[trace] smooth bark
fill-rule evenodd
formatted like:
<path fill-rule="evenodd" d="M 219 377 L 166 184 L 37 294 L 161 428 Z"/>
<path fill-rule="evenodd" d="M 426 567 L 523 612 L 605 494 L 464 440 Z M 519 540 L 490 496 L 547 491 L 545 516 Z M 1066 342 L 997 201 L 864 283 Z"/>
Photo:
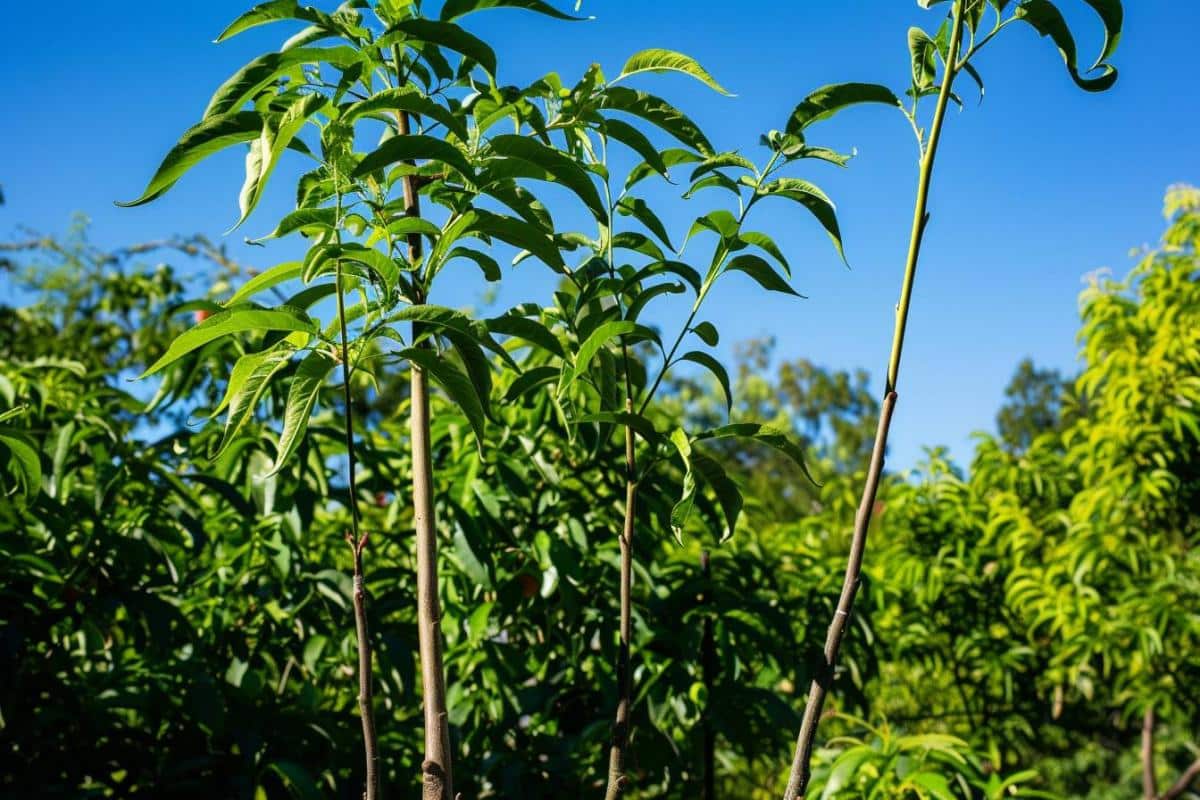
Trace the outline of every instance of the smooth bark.
<path fill-rule="evenodd" d="M 635 524 L 637 491 L 634 430 L 626 425 L 625 432 L 626 478 L 626 498 L 623 527 L 620 539 L 620 621 L 618 659 L 617 664 L 618 704 L 610 748 L 606 800 L 616 800 L 624 795 L 628 781 L 625 770 L 631 711 L 631 677 L 630 670 L 632 607 L 632 542 Z M 632 402 L 627 400 L 626 410 L 632 412 Z"/>
<path fill-rule="evenodd" d="M 413 469 L 412 482 L 413 519 L 416 548 L 419 655 L 422 681 L 425 739 L 425 758 L 422 765 L 423 785 L 422 800 L 451 800 L 454 796 L 443 661 L 439 589 L 437 527 L 434 507 L 430 423 L 429 391 L 426 373 L 415 364 L 410 364 L 410 430 Z M 420 217 L 420 203 L 417 184 L 413 176 L 404 176 L 403 191 L 406 215 Z M 419 265 L 421 257 L 421 240 L 419 234 L 410 234 L 407 239 L 410 264 Z M 396 115 L 399 135 L 409 135 L 411 131 L 408 113 L 400 112 Z M 413 323 L 413 341 L 417 342 L 421 334 L 420 325 Z M 414 303 L 424 303 L 425 297 L 414 297 Z"/>
<path fill-rule="evenodd" d="M 946 67 L 929 133 L 928 143 L 923 152 L 908 253 L 900 300 L 896 310 L 895 327 L 884 398 L 871 458 L 855 521 L 841 595 L 827 633 L 823 659 L 811 684 L 784 798 L 790 800 L 804 798 L 811 775 L 810 763 L 823 705 L 834 677 L 838 652 L 846 630 L 860 581 L 868 531 L 882 475 L 890 425 L 897 398 L 896 388 L 908 316 L 923 237 L 928 220 L 927 206 L 935 159 L 957 69 L 963 29 L 963 0 L 955 0 L 953 26 Z"/>

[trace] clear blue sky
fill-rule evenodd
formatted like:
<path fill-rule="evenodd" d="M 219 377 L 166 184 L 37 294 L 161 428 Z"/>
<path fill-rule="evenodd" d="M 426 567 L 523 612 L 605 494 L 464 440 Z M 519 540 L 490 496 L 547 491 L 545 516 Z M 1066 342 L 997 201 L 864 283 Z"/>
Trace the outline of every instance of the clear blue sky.
<path fill-rule="evenodd" d="M 969 456 L 971 431 L 990 428 L 1005 382 L 1022 356 L 1070 371 L 1076 358 L 1077 297 L 1083 275 L 1098 268 L 1128 269 L 1130 249 L 1158 239 L 1162 190 L 1173 181 L 1200 181 L 1200 97 L 1194 56 L 1200 31 L 1200 3 L 1182 0 L 1130 0 L 1117 87 L 1105 95 L 1085 95 L 1071 84 L 1053 47 L 1022 26 L 998 40 L 978 63 L 989 85 L 985 103 L 952 114 L 943 148 L 905 358 L 890 466 L 902 469 L 917 462 L 925 445 L 947 444 L 960 459 Z M 66 0 L 31 11 L 19 35 L 6 36 L 0 103 L 7 113 L 0 129 L 0 181 L 8 203 L 0 209 L 0 236 L 9 237 L 20 223 L 45 232 L 63 231 L 74 210 L 90 215 L 99 244 L 117 245 L 173 233 L 201 232 L 218 239 L 235 219 L 242 155 L 233 151 L 205 162 L 159 202 L 135 210 L 117 209 L 111 201 L 134 197 L 178 133 L 197 120 L 213 89 L 241 64 L 283 40 L 286 26 L 271 26 L 218 46 L 210 40 L 247 5 L 241 0 L 145 4 L 136 11 L 120 3 Z M 652 77 L 642 85 L 673 100 L 698 120 L 719 148 L 755 152 L 758 133 L 781 125 L 803 94 L 826 82 L 855 80 L 888 82 L 899 90 L 908 67 L 905 32 L 910 24 L 934 22 L 913 0 L 854 0 L 842 3 L 591 0 L 583 10 L 597 19 L 570 25 L 515 11 L 480 13 L 467 24 L 497 46 L 503 81 L 518 84 L 555 69 L 572 81 L 594 60 L 614 75 L 628 53 L 654 45 L 692 53 L 738 97 L 722 99 L 684 78 Z M 910 217 L 916 164 L 911 134 L 900 117 L 861 109 L 829 124 L 814 140 L 860 153 L 847 171 L 819 165 L 807 171 L 838 203 L 852 269 L 843 268 L 817 226 L 785 205 L 764 213 L 753 227 L 773 232 L 787 251 L 806 301 L 761 293 L 748 282 L 731 282 L 722 302 L 706 314 L 722 328 L 725 355 L 733 341 L 773 333 L 781 357 L 805 356 L 830 367 L 884 369 Z M 263 267 L 293 256 L 292 244 L 276 244 L 270 252 L 241 245 L 243 235 L 263 235 L 293 195 L 285 164 L 256 215 L 228 240 L 234 256 Z M 1085 58 L 1097 50 L 1100 29 L 1080 0 L 1059 2 L 1076 26 Z M 549 287 L 545 270 L 518 268 L 501 295 L 502 304 Z M 477 303 L 482 286 L 454 288 L 440 302 Z"/>

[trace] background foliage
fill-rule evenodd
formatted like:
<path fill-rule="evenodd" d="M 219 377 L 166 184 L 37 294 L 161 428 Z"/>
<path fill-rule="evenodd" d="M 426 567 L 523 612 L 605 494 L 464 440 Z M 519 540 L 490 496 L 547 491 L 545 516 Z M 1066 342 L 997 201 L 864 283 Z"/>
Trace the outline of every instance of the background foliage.
<path fill-rule="evenodd" d="M 82 225 L 66 237 L 10 247 L 3 267 L 21 305 L 0 310 L 3 482 L 0 510 L 0 786 L 13 796 L 356 797 L 359 755 L 342 441 L 336 426 L 341 395 L 331 386 L 293 463 L 267 481 L 254 480 L 272 461 L 284 395 L 271 393 L 238 442 L 210 461 L 220 429 L 190 424 L 218 403 L 239 344 L 216 344 L 165 403 L 127 381 L 188 324 L 191 257 L 223 278 L 245 273 L 204 241 L 170 240 L 108 254 L 90 245 Z M 1180 186 L 1168 194 L 1165 240 L 1121 280 L 1097 274 L 1081 297 L 1081 371 L 1071 382 L 1022 364 L 1000 420 L 1000 437 L 982 436 L 968 470 L 935 451 L 915 474 L 889 476 L 882 498 L 868 583 L 837 680 L 837 708 L 813 786 L 823 797 L 1134 797 L 1143 790 L 1138 744 L 1147 710 L 1153 712 L 1153 766 L 1165 791 L 1200 754 L 1197 651 L 1200 647 L 1200 496 L 1200 192 Z M 736 537 L 719 544 L 696 533 L 677 546 L 654 506 L 647 504 L 636 577 L 634 774 L 640 797 L 696 796 L 705 726 L 715 731 L 721 796 L 767 797 L 778 791 L 799 707 L 836 590 L 858 477 L 877 409 L 863 375 L 828 371 L 806 361 L 774 363 L 769 342 L 748 342 L 739 357 L 733 418 L 776 422 L 808 441 L 822 486 L 811 486 L 783 454 L 734 439 L 714 444 L 747 499 Z M 496 451 L 481 463 L 461 411 L 435 394 L 434 455 L 438 470 L 451 719 L 466 797 L 554 797 L 598 791 L 615 690 L 613 629 L 618 483 L 585 446 L 534 393 L 500 405 Z M 381 531 L 369 580 L 385 787 L 396 797 L 412 794 L 420 750 L 409 510 L 390 493 L 408 469 L 402 447 L 405 385 L 355 386 L 354 401 L 377 422 L 361 442 L 367 529 Z M 656 422 L 700 424 L 725 412 L 723 394 L 699 374 L 670 382 Z M 716 670 L 703 677 L 703 620 L 712 619 Z M 700 549 L 712 550 L 711 573 L 699 569 Z"/>

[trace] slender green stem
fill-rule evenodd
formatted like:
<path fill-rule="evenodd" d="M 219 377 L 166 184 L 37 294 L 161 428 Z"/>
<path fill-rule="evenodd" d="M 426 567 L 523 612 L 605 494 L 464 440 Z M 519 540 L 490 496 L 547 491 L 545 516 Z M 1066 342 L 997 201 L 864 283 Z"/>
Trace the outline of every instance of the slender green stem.
<path fill-rule="evenodd" d="M 352 531 L 346 537 L 353 554 L 353 600 L 355 613 L 358 656 L 359 687 L 358 700 L 363 731 L 366 774 L 364 800 L 376 800 L 379 796 L 378 757 L 378 745 L 373 713 L 372 660 L 366 609 L 366 596 L 362 560 L 362 553 L 368 541 L 366 533 L 362 532 L 358 507 L 357 472 L 353 425 L 353 404 L 348 330 L 345 306 L 344 270 L 340 257 L 336 262 L 335 286 L 337 314 L 340 333 L 340 357 L 343 381 L 343 396 L 345 408 L 345 438 L 347 454 L 347 476 L 348 502 L 351 512 Z M 336 195 L 335 234 L 337 245 L 341 245 L 342 197 L 339 177 L 335 167 L 334 179 Z"/>
<path fill-rule="evenodd" d="M 958 63 L 958 54 L 962 44 L 964 4 L 969 0 L 954 0 L 953 27 L 944 76 L 921 165 L 909 247 L 896 320 L 884 398 L 871 458 L 859 507 L 857 511 L 841 595 L 826 637 L 823 659 L 811 684 L 784 799 L 793 800 L 804 797 L 810 777 L 810 761 L 824 701 L 832 683 L 839 649 L 847 628 L 853 604 L 859 585 L 868 532 L 882 474 L 890 424 L 897 399 L 896 388 L 906 327 L 922 240 L 928 219 L 927 206 L 934 165 Z"/>

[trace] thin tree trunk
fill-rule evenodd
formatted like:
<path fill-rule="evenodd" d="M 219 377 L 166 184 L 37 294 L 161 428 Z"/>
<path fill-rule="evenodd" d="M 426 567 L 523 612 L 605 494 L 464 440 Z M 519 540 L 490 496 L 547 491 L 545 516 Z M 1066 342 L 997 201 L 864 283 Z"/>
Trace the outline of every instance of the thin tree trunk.
<path fill-rule="evenodd" d="M 606 800 L 616 800 L 624 795 L 628 782 L 625 770 L 629 734 L 631 707 L 631 672 L 630 668 L 632 599 L 632 541 L 635 523 L 637 491 L 634 432 L 631 427 L 625 426 L 626 473 L 626 498 L 623 529 L 620 539 L 620 637 L 617 666 L 618 704 L 610 749 Z M 632 413 L 632 400 L 626 399 L 626 411 Z"/>
<path fill-rule="evenodd" d="M 352 534 L 346 534 L 353 553 L 354 572 L 353 577 L 353 596 L 356 624 L 359 683 L 358 703 L 362 725 L 366 766 L 364 800 L 375 800 L 379 797 L 378 752 L 377 736 L 373 716 L 372 661 L 367 621 L 366 598 L 362 565 L 362 552 L 367 542 L 367 536 L 364 532 L 356 541 Z"/>
<path fill-rule="evenodd" d="M 1153 708 L 1147 708 L 1144 714 L 1141 741 L 1141 757 L 1143 777 L 1143 795 L 1146 800 L 1155 800 L 1158 796 L 1157 783 L 1154 768 L 1154 741 L 1155 713 Z"/>
<path fill-rule="evenodd" d="M 449 735 L 442 654 L 441 615 L 438 586 L 436 523 L 433 502 L 428 388 L 424 371 L 413 365 L 411 369 L 411 434 L 413 453 L 413 509 L 416 538 L 419 647 L 422 679 L 425 731 L 425 760 L 422 766 L 424 800 L 450 800 L 453 796 Z"/>
<path fill-rule="evenodd" d="M 929 134 L 929 141 L 922 158 L 910 242 L 900 300 L 898 305 L 886 387 L 871 458 L 855 522 L 843 585 L 835 613 L 828 630 L 824 648 L 824 657 L 811 684 L 785 793 L 784 800 L 804 798 L 811 775 L 810 762 L 825 698 L 833 681 L 839 649 L 844 636 L 860 581 L 868 531 L 882 475 L 890 425 L 897 398 L 896 388 L 908 315 L 923 236 L 928 221 L 927 206 L 935 159 L 956 72 L 963 28 L 963 0 L 955 0 L 953 28 L 945 72 Z"/>
<path fill-rule="evenodd" d="M 710 712 L 711 704 L 715 695 L 715 683 L 717 667 L 713 625 L 713 620 L 710 614 L 705 614 L 702 629 L 701 656 L 703 684 L 705 688 L 705 708 L 702 715 L 702 725 L 703 749 L 702 753 L 703 783 L 702 800 L 715 800 L 715 733 L 713 729 Z M 711 600 L 709 589 L 711 578 L 710 554 L 706 549 L 701 556 L 701 564 L 704 588 L 700 603 L 706 610 Z"/>
<path fill-rule="evenodd" d="M 454 796 L 443 661 L 437 554 L 437 529 L 433 495 L 429 394 L 426 373 L 415 364 L 411 364 L 410 424 L 413 467 L 412 489 L 413 513 L 416 544 L 419 651 L 422 679 L 425 737 L 425 758 L 422 765 L 423 783 L 423 800 L 451 800 Z M 408 216 L 420 217 L 418 188 L 412 175 L 403 177 L 404 210 Z M 410 234 L 407 239 L 410 263 L 416 268 L 421 258 L 421 240 L 419 234 Z M 411 131 L 408 113 L 398 112 L 397 119 L 399 135 L 409 135 Z M 417 341 L 421 333 L 420 325 L 413 323 L 413 342 Z M 425 297 L 413 297 L 415 303 L 424 303 Z"/>

